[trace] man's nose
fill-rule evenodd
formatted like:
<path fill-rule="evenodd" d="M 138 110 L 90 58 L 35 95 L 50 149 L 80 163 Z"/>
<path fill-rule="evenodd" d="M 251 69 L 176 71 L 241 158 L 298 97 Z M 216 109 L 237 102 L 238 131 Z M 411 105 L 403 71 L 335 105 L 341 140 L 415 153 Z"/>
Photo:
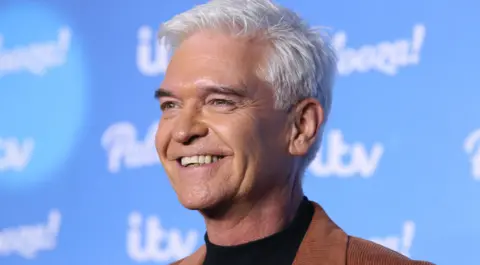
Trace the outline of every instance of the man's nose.
<path fill-rule="evenodd" d="M 182 114 L 179 116 L 174 129 L 172 138 L 179 143 L 187 145 L 194 141 L 198 138 L 206 136 L 208 132 L 208 128 L 204 122 L 200 121 L 200 115 L 198 110 L 191 109 L 193 110 L 184 110 Z"/>

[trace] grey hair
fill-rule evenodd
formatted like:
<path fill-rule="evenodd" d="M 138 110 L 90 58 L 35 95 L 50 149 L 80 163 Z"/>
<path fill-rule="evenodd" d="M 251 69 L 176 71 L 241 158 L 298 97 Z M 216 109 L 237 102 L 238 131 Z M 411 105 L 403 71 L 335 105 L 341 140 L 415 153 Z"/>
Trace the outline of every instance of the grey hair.
<path fill-rule="evenodd" d="M 193 8 L 172 18 L 161 26 L 158 37 L 166 42 L 173 50 L 181 44 L 181 42 L 197 31 L 207 29 L 219 30 L 237 37 L 245 37 L 260 38 L 269 42 L 270 48 L 266 65 L 258 67 L 257 76 L 275 88 L 275 107 L 279 109 L 287 109 L 293 106 L 299 101 L 306 98 L 315 98 L 321 103 L 324 114 L 324 122 L 317 136 L 317 141 L 310 149 L 305 158 L 304 168 L 313 160 L 320 146 L 325 124 L 330 112 L 332 100 L 332 91 L 336 70 L 336 57 L 333 47 L 324 35 L 319 31 L 312 28 L 293 11 L 276 4 L 269 0 L 213 0 Z"/>

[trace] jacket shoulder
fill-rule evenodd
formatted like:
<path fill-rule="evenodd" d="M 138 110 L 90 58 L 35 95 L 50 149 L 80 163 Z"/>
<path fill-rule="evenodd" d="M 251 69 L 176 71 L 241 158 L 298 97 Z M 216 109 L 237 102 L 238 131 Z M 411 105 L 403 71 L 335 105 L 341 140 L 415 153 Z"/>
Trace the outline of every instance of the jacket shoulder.
<path fill-rule="evenodd" d="M 349 236 L 348 240 L 347 251 L 347 265 L 436 265 L 430 262 L 422 261 L 418 261 L 412 260 L 405 256 L 401 254 L 383 246 L 370 241 L 355 237 Z"/>

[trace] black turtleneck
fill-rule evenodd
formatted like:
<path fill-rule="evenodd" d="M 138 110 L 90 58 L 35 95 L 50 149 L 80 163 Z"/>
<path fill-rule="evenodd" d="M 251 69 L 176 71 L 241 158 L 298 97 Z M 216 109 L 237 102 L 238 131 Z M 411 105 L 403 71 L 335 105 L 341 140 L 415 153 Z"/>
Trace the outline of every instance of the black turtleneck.
<path fill-rule="evenodd" d="M 237 246 L 229 246 L 227 247 L 215 245 L 209 241 L 207 233 L 205 234 L 206 250 L 206 257 L 203 265 L 250 265 L 254 264 L 271 265 L 291 265 L 295 258 L 298 249 L 312 219 L 314 211 L 313 206 L 305 196 L 293 220 L 284 230 L 265 238 Z"/>

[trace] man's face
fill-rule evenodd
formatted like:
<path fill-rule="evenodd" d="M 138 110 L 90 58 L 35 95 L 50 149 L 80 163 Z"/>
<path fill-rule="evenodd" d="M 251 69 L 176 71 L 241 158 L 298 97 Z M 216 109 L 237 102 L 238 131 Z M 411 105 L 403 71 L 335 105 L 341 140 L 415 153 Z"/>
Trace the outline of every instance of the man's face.
<path fill-rule="evenodd" d="M 281 182 L 285 180 L 284 175 L 290 164 L 290 157 L 288 153 L 287 112 L 274 109 L 274 90 L 257 78 L 255 72 L 262 57 L 264 49 L 261 45 L 252 41 L 237 39 L 214 32 L 202 32 L 191 36 L 178 47 L 173 56 L 160 89 L 157 94 L 163 112 L 156 137 L 156 148 L 161 161 L 181 203 L 187 208 L 200 210 L 208 209 L 229 201 L 261 196 Z"/>

